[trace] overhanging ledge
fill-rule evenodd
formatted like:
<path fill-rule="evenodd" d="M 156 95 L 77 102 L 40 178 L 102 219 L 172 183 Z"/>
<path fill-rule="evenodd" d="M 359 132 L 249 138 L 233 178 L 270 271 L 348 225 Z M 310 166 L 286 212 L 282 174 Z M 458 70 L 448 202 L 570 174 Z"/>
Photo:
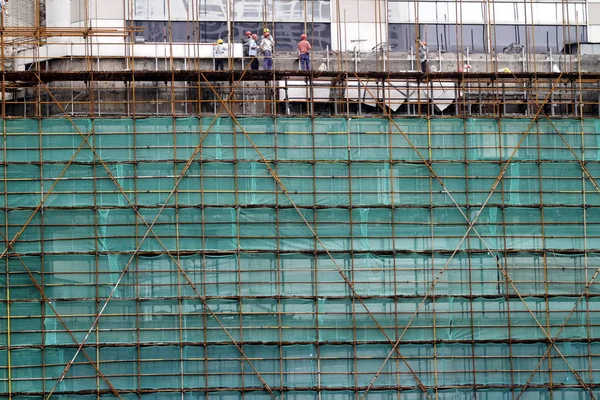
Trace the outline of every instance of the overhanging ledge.
<path fill-rule="evenodd" d="M 419 72 L 381 72 L 377 71 L 359 72 L 337 71 L 313 71 L 307 72 L 288 70 L 267 71 L 263 70 L 245 71 L 241 70 L 225 71 L 189 70 L 161 71 L 138 70 L 137 71 L 7 71 L 2 73 L 3 80 L 13 82 L 38 82 L 38 76 L 43 82 L 66 81 L 196 81 L 205 79 L 211 81 L 231 81 L 276 80 L 290 78 L 341 78 L 345 76 L 379 80 L 392 79 L 418 80 L 423 81 L 429 80 L 434 81 L 440 80 L 455 81 L 497 80 L 532 79 L 556 79 L 561 75 L 557 73 L 532 73 L 526 72 L 504 73 L 467 73 L 449 72 L 431 73 L 426 75 Z M 561 81 L 575 80 L 592 81 L 600 80 L 600 73 L 572 73 L 562 73 Z"/>

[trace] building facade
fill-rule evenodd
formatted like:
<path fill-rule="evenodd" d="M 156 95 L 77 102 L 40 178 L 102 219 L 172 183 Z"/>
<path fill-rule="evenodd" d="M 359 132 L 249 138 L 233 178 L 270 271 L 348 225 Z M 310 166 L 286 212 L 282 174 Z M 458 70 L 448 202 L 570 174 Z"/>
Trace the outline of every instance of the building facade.
<path fill-rule="evenodd" d="M 134 34 L 151 43 L 172 42 L 213 42 L 220 38 L 238 41 L 246 30 L 257 32 L 268 26 L 277 38 L 278 51 L 293 51 L 300 34 L 306 32 L 317 50 L 354 50 L 368 51 L 383 43 L 389 43 L 391 50 L 408 52 L 415 44 L 416 35 L 428 43 L 432 50 L 446 52 L 464 52 L 468 48 L 471 53 L 500 52 L 512 44 L 522 45 L 528 53 L 561 53 L 564 44 L 599 40 L 597 3 L 593 1 L 533 1 L 529 2 L 507 1 L 456 1 L 332 0 L 119 0 L 48 0 L 48 26 L 55 26 L 91 26 L 135 26 L 141 29 Z"/>
<path fill-rule="evenodd" d="M 427 41 L 432 52 L 478 54 L 482 66 L 491 52 L 517 53 L 512 61 L 524 64 L 522 54 L 535 54 L 552 70 L 550 53 L 560 52 L 566 43 L 594 41 L 596 11 L 592 2 L 446 2 L 247 0 L 47 0 L 44 19 L 47 30 L 34 31 L 16 59 L 18 67 L 1 74 L 0 121 L 0 400 L 84 400 L 115 399 L 138 400 L 427 400 L 586 400 L 600 397 L 600 167 L 600 103 L 597 58 L 589 57 L 563 73 L 423 74 L 411 71 L 416 38 Z M 290 68 L 273 71 L 209 71 L 213 42 L 219 38 L 238 44 L 244 30 L 259 31 L 270 28 L 280 51 L 292 51 L 299 35 L 305 31 L 317 49 L 337 58 L 328 72 L 304 74 Z M 341 69 L 376 47 L 397 51 L 397 63 L 383 71 L 373 61 L 354 74 Z"/>

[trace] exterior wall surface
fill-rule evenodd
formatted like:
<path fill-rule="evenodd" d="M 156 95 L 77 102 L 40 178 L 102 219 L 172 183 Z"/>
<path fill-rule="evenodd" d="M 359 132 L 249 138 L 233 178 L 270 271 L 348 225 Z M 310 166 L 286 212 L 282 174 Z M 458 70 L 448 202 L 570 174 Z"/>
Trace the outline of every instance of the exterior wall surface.
<path fill-rule="evenodd" d="M 12 119 L 2 123 L 2 237 L 12 243 L 3 251 L 0 278 L 0 397 L 41 399 L 49 394 L 62 399 L 113 398 L 117 391 L 122 398 L 233 398 L 354 399 L 369 390 L 369 398 L 392 399 L 458 398 L 507 399 L 523 393 L 525 398 L 584 399 L 597 392 L 600 350 L 598 343 L 600 238 L 600 120 L 560 119 L 537 121 L 527 118 L 395 118 L 238 118 L 210 118 Z"/>
<path fill-rule="evenodd" d="M 7 6 L 8 14 L 4 13 L 4 25 L 9 26 L 30 27 L 35 26 L 36 19 L 35 18 L 35 4 L 33 1 L 19 0 L 11 0 Z"/>
<path fill-rule="evenodd" d="M 525 52 L 546 53 L 560 53 L 565 43 L 598 41 L 597 32 L 599 23 L 595 0 L 583 0 L 564 2 L 554 0 L 529 2 L 507 1 L 484 2 L 478 1 L 420 1 L 374 0 L 235 0 L 72 0 L 48 0 L 48 26 L 138 27 L 136 35 L 151 43 L 171 42 L 211 43 L 220 38 L 226 41 L 238 42 L 247 29 L 261 34 L 263 27 L 269 27 L 276 38 L 277 51 L 293 51 L 301 33 L 307 33 L 316 50 L 348 50 L 369 51 L 378 46 L 391 45 L 391 51 L 409 51 L 416 46 L 416 35 L 428 42 L 430 49 L 436 51 L 481 53 L 501 52 L 512 44 L 523 45 Z M 55 41 L 66 41 L 55 37 Z"/>

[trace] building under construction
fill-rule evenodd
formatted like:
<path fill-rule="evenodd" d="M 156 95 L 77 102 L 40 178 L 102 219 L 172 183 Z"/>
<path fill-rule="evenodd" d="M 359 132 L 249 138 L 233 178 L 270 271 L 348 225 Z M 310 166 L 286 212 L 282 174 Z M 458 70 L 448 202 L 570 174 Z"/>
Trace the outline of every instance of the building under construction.
<path fill-rule="evenodd" d="M 0 399 L 288 399 L 292 400 L 434 399 L 600 399 L 600 44 L 600 2 L 588 1 L 202 0 L 12 0 L 2 4 L 0 39 L 1 172 L 0 335 Z M 275 39 L 274 70 L 251 70 L 240 41 L 246 30 L 260 34 L 268 27 Z M 304 32 L 313 46 L 310 71 L 300 71 L 295 45 Z M 227 46 L 226 71 L 214 71 L 213 43 L 221 38 Z M 428 72 L 422 73 L 419 40 L 427 43 Z"/>

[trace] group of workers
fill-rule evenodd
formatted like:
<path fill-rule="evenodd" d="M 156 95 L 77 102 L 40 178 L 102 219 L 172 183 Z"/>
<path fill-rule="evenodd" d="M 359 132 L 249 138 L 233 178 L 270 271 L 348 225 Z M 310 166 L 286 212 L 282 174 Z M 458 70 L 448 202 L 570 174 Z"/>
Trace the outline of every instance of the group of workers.
<path fill-rule="evenodd" d="M 261 53 L 264 57 L 263 70 L 272 70 L 273 66 L 273 62 L 272 58 L 275 42 L 268 28 L 264 28 L 262 37 L 259 42 L 257 34 L 253 34 L 250 30 L 245 32 L 245 37 L 242 38 L 243 52 L 243 57 L 250 60 L 250 68 L 253 70 L 259 70 L 259 65 L 258 57 Z"/>
<path fill-rule="evenodd" d="M 254 34 L 250 31 L 246 31 L 245 35 L 242 39 L 243 51 L 243 55 L 245 59 L 250 59 L 250 68 L 257 71 L 259 67 L 258 55 L 262 54 L 264 58 L 263 70 L 273 70 L 273 53 L 275 42 L 268 28 L 264 28 L 263 35 L 259 43 L 257 34 Z M 310 71 L 310 52 L 312 48 L 306 34 L 302 34 L 301 39 L 297 46 L 299 57 L 301 71 Z M 225 60 L 227 56 L 228 50 L 222 39 L 218 39 L 215 45 L 213 52 L 216 70 L 223 70 Z M 427 54 L 428 50 L 426 42 L 418 40 L 419 46 L 419 58 L 421 66 L 421 70 L 424 74 L 428 72 L 428 65 Z"/>
<path fill-rule="evenodd" d="M 264 28 L 262 37 L 259 42 L 258 34 L 254 34 L 250 31 L 246 31 L 245 35 L 242 39 L 243 51 L 243 55 L 245 59 L 250 60 L 250 68 L 253 70 L 259 70 L 259 64 L 258 56 L 262 55 L 264 59 L 263 70 L 273 70 L 273 53 L 275 41 L 268 28 Z M 306 34 L 302 34 L 300 42 L 298 44 L 298 50 L 301 70 L 306 71 L 310 71 L 310 53 L 312 46 L 308 41 Z M 227 57 L 228 51 L 227 46 L 222 39 L 218 39 L 213 50 L 213 54 L 215 61 L 215 70 L 224 70 L 224 63 Z"/>

